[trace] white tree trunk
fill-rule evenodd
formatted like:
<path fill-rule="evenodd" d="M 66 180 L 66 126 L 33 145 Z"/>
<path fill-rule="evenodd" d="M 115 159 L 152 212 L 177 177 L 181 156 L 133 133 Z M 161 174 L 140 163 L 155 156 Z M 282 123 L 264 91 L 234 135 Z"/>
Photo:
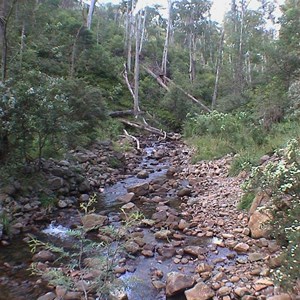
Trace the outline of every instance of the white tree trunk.
<path fill-rule="evenodd" d="M 163 51 L 162 64 L 161 68 L 163 76 L 167 76 L 167 69 L 168 51 L 170 39 L 171 25 L 171 16 L 172 4 L 172 0 L 168 0 L 168 14 L 167 25 L 165 42 Z"/>
<path fill-rule="evenodd" d="M 216 66 L 216 73 L 214 90 L 212 100 L 212 110 L 214 110 L 216 106 L 216 102 L 218 93 L 218 89 L 220 73 L 221 65 L 222 61 L 222 57 L 224 40 L 224 36 L 225 32 L 223 28 L 221 35 L 219 47 L 218 52 L 218 54 Z"/>
<path fill-rule="evenodd" d="M 95 5 L 97 1 L 98 0 L 91 0 L 91 2 L 89 8 L 87 19 L 87 23 L 86 25 L 89 30 L 91 29 L 92 19 L 95 6 Z"/>
<path fill-rule="evenodd" d="M 129 27 L 128 39 L 127 60 L 127 69 L 130 74 L 131 71 L 132 51 L 132 39 L 134 31 L 134 20 L 133 13 L 135 5 L 135 1 L 133 0 L 132 0 L 132 4 L 130 13 L 129 18 Z"/>
<path fill-rule="evenodd" d="M 140 64 L 140 60 L 139 62 L 140 54 L 140 41 L 141 31 L 140 33 L 141 27 L 141 11 L 140 11 L 137 16 L 136 25 L 136 39 L 135 56 L 135 60 L 134 79 L 134 113 L 137 117 L 140 111 L 139 104 L 139 84 Z"/>

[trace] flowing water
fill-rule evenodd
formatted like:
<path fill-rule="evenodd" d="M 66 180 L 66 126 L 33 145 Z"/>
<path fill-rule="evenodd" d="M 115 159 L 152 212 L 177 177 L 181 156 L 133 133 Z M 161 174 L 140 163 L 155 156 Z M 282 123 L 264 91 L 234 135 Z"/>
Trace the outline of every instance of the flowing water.
<path fill-rule="evenodd" d="M 22 237 L 12 239 L 13 243 L 9 246 L 0 249 L 0 300 L 12 300 L 35 299 L 49 291 L 44 287 L 36 284 L 37 278 L 31 277 L 28 268 L 30 264 L 32 255 L 29 251 L 27 244 L 22 241 Z M 165 281 L 167 272 L 182 270 L 187 274 L 192 274 L 193 267 L 192 264 L 175 264 L 172 259 L 161 260 L 157 253 L 151 259 L 140 255 L 134 260 L 130 260 L 127 264 L 132 265 L 136 272 L 131 273 L 128 272 L 120 278 L 127 283 L 127 291 L 129 300 L 146 300 L 165 299 L 165 296 L 154 288 L 151 282 L 150 274 L 151 270 L 156 269 L 163 271 Z M 126 194 L 128 187 L 141 182 L 150 181 L 165 175 L 169 162 L 166 160 L 159 162 L 150 155 L 154 149 L 152 146 L 144 150 L 145 154 L 140 164 L 140 168 L 148 170 L 150 174 L 148 179 L 139 179 L 135 176 L 130 176 L 105 189 L 102 197 L 96 206 L 96 211 L 112 216 L 116 215 L 119 209 L 122 204 L 116 201 L 116 197 Z M 69 238 L 67 232 L 69 227 L 78 222 L 78 214 L 73 210 L 65 210 L 65 213 L 61 213 L 58 221 L 54 221 L 45 228 L 38 236 L 43 239 L 53 241 L 58 240 L 62 243 L 66 242 Z M 206 247 L 211 243 L 211 239 L 201 238 L 187 237 L 188 244 L 192 244 L 204 247 Z M 152 231 L 143 228 L 144 238 L 147 243 L 153 243 L 158 247 L 164 244 L 154 239 Z M 144 203 L 143 205 L 138 205 L 146 217 L 150 217 L 155 211 L 155 204 Z M 212 254 L 207 258 L 210 260 L 227 255 L 229 250 L 223 249 L 216 254 Z M 175 198 L 169 202 L 170 207 L 178 208 L 180 204 L 179 200 Z M 184 294 L 168 299 L 177 300 L 185 300 Z M 188 183 L 183 181 L 182 186 Z"/>

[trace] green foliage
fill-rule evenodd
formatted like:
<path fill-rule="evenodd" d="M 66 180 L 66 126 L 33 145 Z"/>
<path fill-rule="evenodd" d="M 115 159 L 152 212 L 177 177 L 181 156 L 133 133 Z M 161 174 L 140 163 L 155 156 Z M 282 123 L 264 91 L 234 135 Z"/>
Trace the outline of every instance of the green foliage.
<path fill-rule="evenodd" d="M 253 168 L 249 180 L 245 183 L 244 187 L 247 197 L 259 191 L 263 191 L 271 197 L 273 219 L 271 223 L 273 229 L 272 234 L 283 246 L 283 258 L 282 266 L 273 272 L 275 278 L 284 289 L 291 289 L 298 279 L 300 268 L 300 247 L 299 249 L 300 227 L 299 217 L 300 209 L 300 140 L 292 139 L 287 143 L 286 147 L 277 151 L 277 159 L 268 163 L 267 165 Z"/>
<path fill-rule="evenodd" d="M 244 210 L 249 210 L 252 204 L 255 197 L 255 194 L 250 192 L 246 193 L 242 196 L 242 197 L 238 205 L 238 208 Z"/>

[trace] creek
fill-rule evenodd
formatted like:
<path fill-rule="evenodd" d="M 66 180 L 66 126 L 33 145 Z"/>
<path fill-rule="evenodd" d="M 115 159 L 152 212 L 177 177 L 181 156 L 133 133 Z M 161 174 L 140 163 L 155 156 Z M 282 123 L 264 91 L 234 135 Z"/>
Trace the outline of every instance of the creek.
<path fill-rule="evenodd" d="M 27 244 L 23 241 L 24 235 L 13 239 L 11 245 L 0 248 L 0 261 L 5 263 L 0 265 L 0 300 L 12 300 L 35 299 L 49 291 L 46 286 L 42 284 L 38 278 L 30 276 L 30 271 L 28 270 L 32 257 Z M 161 178 L 166 178 L 166 174 L 170 164 L 170 158 L 168 155 L 163 158 L 158 159 L 152 154 L 161 149 L 167 152 L 175 149 L 175 145 L 168 143 L 153 144 L 144 149 L 142 158 L 138 168 L 149 172 L 149 177 L 145 179 L 140 179 L 135 175 L 130 174 L 119 180 L 116 184 L 106 187 L 96 205 L 96 212 L 108 216 L 110 223 L 119 226 L 118 222 L 114 222 L 115 217 L 120 213 L 120 207 L 124 204 L 116 201 L 117 198 L 127 193 L 127 188 L 142 182 L 152 182 Z M 130 259 L 125 263 L 133 268 L 134 272 L 127 272 L 121 276 L 121 280 L 126 281 L 128 300 L 145 300 L 166 299 L 164 291 L 160 292 L 152 285 L 151 278 L 151 271 L 156 270 L 162 271 L 163 275 L 162 281 L 166 281 L 166 274 L 172 271 L 178 271 L 193 275 L 194 265 L 190 262 L 184 264 L 180 262 L 175 264 L 173 258 L 162 258 L 155 250 L 154 257 L 147 257 L 139 255 L 134 259 Z M 78 221 L 78 214 L 75 209 L 65 209 L 64 211 L 60 211 L 58 215 L 53 216 L 54 220 L 51 224 L 45 224 L 44 228 L 39 232 L 33 234 L 44 241 L 59 241 L 63 246 L 67 241 L 66 231 Z M 155 245 L 155 249 L 162 247 L 170 242 L 155 239 L 152 228 L 141 228 L 146 243 Z M 203 237 L 185 236 L 185 245 L 196 245 L 205 248 L 209 248 L 212 244 L 212 239 Z M 150 218 L 156 211 L 157 203 L 149 201 L 150 202 L 137 202 L 136 204 L 146 218 Z M 181 199 L 176 196 L 176 189 L 170 189 L 165 196 L 168 200 L 168 206 L 172 209 L 180 211 Z M 232 252 L 224 247 L 219 251 L 211 252 L 207 257 L 208 262 L 220 258 L 225 257 Z M 167 299 L 171 300 L 185 300 L 184 294 Z M 189 183 L 185 180 L 180 180 L 180 187 L 186 187 Z"/>

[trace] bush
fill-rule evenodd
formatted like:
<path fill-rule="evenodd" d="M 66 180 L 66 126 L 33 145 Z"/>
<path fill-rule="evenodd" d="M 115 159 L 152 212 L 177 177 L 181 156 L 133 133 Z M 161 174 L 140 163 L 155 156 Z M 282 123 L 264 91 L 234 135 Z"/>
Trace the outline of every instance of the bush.
<path fill-rule="evenodd" d="M 300 219 L 299 221 L 300 208 L 300 140 L 292 139 L 287 143 L 286 147 L 277 151 L 277 156 L 276 160 L 270 162 L 265 166 L 254 167 L 251 173 L 250 178 L 246 183 L 244 187 L 246 193 L 246 197 L 256 192 L 263 191 L 271 197 L 273 220 L 271 221 L 272 229 L 272 234 L 283 247 L 283 256 L 282 266 L 273 272 L 274 277 L 281 286 L 285 289 L 291 289 L 295 283 L 299 278 L 300 268 L 300 250 L 299 246 L 300 234 Z"/>

